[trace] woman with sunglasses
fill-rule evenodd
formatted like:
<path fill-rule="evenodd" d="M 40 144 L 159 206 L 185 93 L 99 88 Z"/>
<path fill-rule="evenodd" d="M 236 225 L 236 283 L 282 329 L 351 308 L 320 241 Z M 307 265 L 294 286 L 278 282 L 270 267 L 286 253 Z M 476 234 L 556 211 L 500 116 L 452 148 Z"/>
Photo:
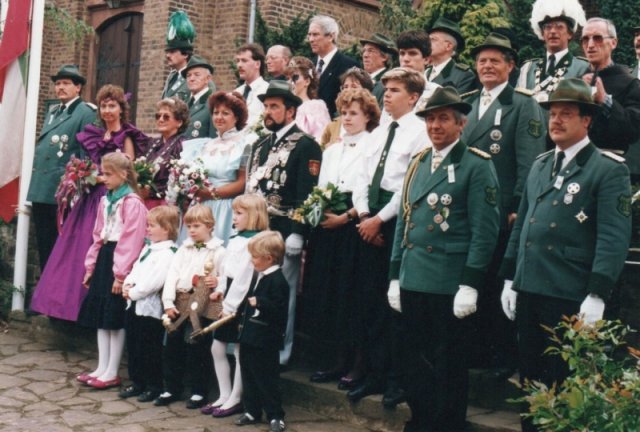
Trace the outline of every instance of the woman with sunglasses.
<path fill-rule="evenodd" d="M 152 141 L 144 156 L 146 160 L 154 165 L 155 172 L 152 186 L 141 189 L 139 194 L 143 197 L 148 210 L 165 203 L 165 198 L 170 168 L 170 160 L 179 159 L 184 138 L 182 134 L 189 124 L 189 110 L 187 104 L 176 97 L 163 99 L 156 104 L 156 127 L 161 135 Z"/>
<path fill-rule="evenodd" d="M 296 56 L 292 58 L 289 64 L 288 73 L 289 80 L 293 87 L 294 93 L 304 102 L 297 108 L 296 123 L 299 128 L 310 135 L 319 140 L 325 128 L 331 120 L 327 107 L 324 101 L 317 98 L 318 94 L 319 79 L 314 65 L 312 61 L 305 57 Z"/>
<path fill-rule="evenodd" d="M 208 102 L 213 124 L 217 131 L 217 138 L 204 138 L 185 141 L 181 155 L 181 161 L 191 162 L 199 158 L 207 170 L 211 187 L 198 190 L 196 197 L 201 203 L 212 208 L 215 220 L 214 236 L 224 241 L 226 245 L 232 233 L 232 202 L 235 197 L 244 193 L 246 176 L 246 166 L 252 144 L 259 138 L 249 128 L 245 128 L 248 118 L 248 111 L 246 103 L 242 95 L 236 92 L 227 92 L 219 91 L 210 96 Z M 186 235 L 184 227 L 180 237 L 185 239 Z"/>

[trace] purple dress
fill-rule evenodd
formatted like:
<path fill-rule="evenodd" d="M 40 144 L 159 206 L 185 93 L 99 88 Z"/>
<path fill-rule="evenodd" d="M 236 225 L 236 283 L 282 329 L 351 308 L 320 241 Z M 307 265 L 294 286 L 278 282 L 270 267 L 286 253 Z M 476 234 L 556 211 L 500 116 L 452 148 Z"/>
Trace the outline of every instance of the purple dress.
<path fill-rule="evenodd" d="M 107 189 L 101 184 L 94 187 L 89 194 L 83 195 L 70 212 L 62 227 L 50 257 L 42 273 L 31 300 L 31 309 L 45 315 L 70 321 L 76 321 L 80 307 L 87 291 L 82 285 L 85 270 L 84 263 L 86 254 L 92 243 L 92 233 L 100 201 Z M 87 156 L 99 166 L 102 156 L 117 150 L 124 150 L 125 137 L 131 137 L 137 154 L 146 146 L 149 138 L 134 126 L 127 123 L 108 140 L 104 140 L 105 130 L 92 124 L 86 126 L 84 130 L 76 135 Z"/>

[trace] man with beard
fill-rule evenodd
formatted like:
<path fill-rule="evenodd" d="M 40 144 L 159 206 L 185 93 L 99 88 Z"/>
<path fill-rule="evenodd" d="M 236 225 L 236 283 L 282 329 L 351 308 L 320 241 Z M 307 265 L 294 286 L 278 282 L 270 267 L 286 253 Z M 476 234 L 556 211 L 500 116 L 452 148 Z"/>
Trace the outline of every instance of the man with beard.
<path fill-rule="evenodd" d="M 280 353 L 280 364 L 287 364 L 292 351 L 296 296 L 300 273 L 302 251 L 304 242 L 305 226 L 288 218 L 288 212 L 299 207 L 317 183 L 322 155 L 321 148 L 312 137 L 302 132 L 295 124 L 296 109 L 303 101 L 291 92 L 290 85 L 286 81 L 274 80 L 269 85 L 265 93 L 257 97 L 264 103 L 264 126 L 273 133 L 254 143 L 248 165 L 248 177 L 246 192 L 261 194 L 266 198 L 270 217 L 270 229 L 279 231 L 285 240 L 286 250 L 283 267 L 283 271 L 290 288 L 288 320 L 285 333 L 284 348 Z"/>
<path fill-rule="evenodd" d="M 194 55 L 189 61 L 188 65 L 182 70 L 181 74 L 185 79 L 191 96 L 188 98 L 189 116 L 190 118 L 189 125 L 182 134 L 186 139 L 212 137 L 216 137 L 217 133 L 211 122 L 211 117 L 208 107 L 208 99 L 212 92 L 209 86 L 214 70 L 213 66 L 201 57 Z"/>
<path fill-rule="evenodd" d="M 263 105 L 258 96 L 264 94 L 269 84 L 263 77 L 265 73 L 265 55 L 262 47 L 257 44 L 247 44 L 242 46 L 236 51 L 235 62 L 240 79 L 244 81 L 243 84 L 236 88 L 235 91 L 242 95 L 246 101 L 249 114 L 247 124 L 251 129 L 259 120 L 260 116 L 263 112 Z"/>
<path fill-rule="evenodd" d="M 32 212 L 36 233 L 41 269 L 45 266 L 57 238 L 57 207 L 55 193 L 66 165 L 72 154 L 80 155 L 81 149 L 75 135 L 95 120 L 95 106 L 87 104 L 79 97 L 82 87 L 87 81 L 81 76 L 76 65 L 65 65 L 50 79 L 54 82 L 56 97 L 60 100 L 59 104 L 52 105 L 45 116 L 44 123 L 36 144 L 32 175 L 27 198 L 32 204 Z"/>

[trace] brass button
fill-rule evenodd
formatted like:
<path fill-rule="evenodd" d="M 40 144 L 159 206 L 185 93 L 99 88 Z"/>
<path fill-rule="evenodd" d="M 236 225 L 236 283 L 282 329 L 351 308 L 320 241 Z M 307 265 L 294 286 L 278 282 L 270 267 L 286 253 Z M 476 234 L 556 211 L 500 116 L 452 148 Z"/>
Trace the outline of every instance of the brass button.
<path fill-rule="evenodd" d="M 412 249 L 414 245 L 411 243 L 410 242 L 407 246 L 408 249 Z"/>
<path fill-rule="evenodd" d="M 434 226 L 432 225 L 428 225 L 427 229 L 428 231 L 432 231 L 434 230 Z"/>
<path fill-rule="evenodd" d="M 531 246 L 531 242 L 529 241 L 528 240 L 525 244 L 526 249 L 527 248 Z"/>
<path fill-rule="evenodd" d="M 548 245 L 547 248 L 550 252 L 552 250 L 555 248 L 551 245 Z"/>
<path fill-rule="evenodd" d="M 427 246 L 426 250 L 427 250 L 428 253 L 431 253 L 433 251 L 433 247 L 431 246 Z"/>
<path fill-rule="evenodd" d="M 531 217 L 529 221 L 530 223 L 531 224 L 535 223 L 535 218 L 532 217 L 532 219 Z"/>
<path fill-rule="evenodd" d="M 410 223 L 409 225 L 409 229 L 413 229 L 415 228 L 415 224 L 414 223 Z"/>
<path fill-rule="evenodd" d="M 553 206 L 557 206 L 559 202 L 557 201 L 559 200 L 554 200 L 552 203 Z"/>
<path fill-rule="evenodd" d="M 550 228 L 556 228 L 557 226 L 558 225 L 554 222 L 553 222 L 551 223 L 550 224 Z"/>

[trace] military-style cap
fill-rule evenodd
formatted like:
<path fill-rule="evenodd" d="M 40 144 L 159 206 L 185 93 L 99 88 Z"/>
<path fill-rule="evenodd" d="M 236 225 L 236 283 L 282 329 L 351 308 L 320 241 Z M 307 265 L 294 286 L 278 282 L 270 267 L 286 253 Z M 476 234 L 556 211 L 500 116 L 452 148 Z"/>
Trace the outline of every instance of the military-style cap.
<path fill-rule="evenodd" d="M 581 79 L 577 78 L 568 78 L 560 81 L 557 86 L 555 91 L 551 93 L 548 100 L 544 102 L 540 102 L 540 105 L 545 109 L 549 109 L 553 103 L 557 103 L 561 102 L 578 104 L 588 109 L 593 113 L 599 109 L 599 105 L 594 102 L 590 86 Z"/>
<path fill-rule="evenodd" d="M 181 75 L 186 78 L 187 72 L 191 69 L 198 67 L 200 67 L 208 69 L 212 75 L 214 72 L 214 67 L 210 64 L 203 58 L 197 55 L 193 55 L 187 64 L 187 66 L 181 71 Z"/>
<path fill-rule="evenodd" d="M 86 82 L 86 80 L 80 73 L 77 65 L 68 64 L 62 66 L 55 75 L 51 75 L 51 80 L 54 82 L 60 79 L 66 78 L 72 80 L 76 85 L 79 84 L 84 85 Z"/>
<path fill-rule="evenodd" d="M 461 33 L 460 26 L 455 22 L 444 17 L 439 17 L 435 22 L 432 27 L 428 32 L 430 33 L 432 32 L 439 31 L 444 32 L 452 36 L 456 39 L 457 43 L 457 52 L 463 52 L 465 45 L 465 41 Z"/>
<path fill-rule="evenodd" d="M 468 114 L 472 108 L 471 104 L 464 102 L 455 88 L 450 86 L 437 88 L 429 99 L 425 106 L 422 107 L 418 107 L 415 113 L 417 116 L 424 117 L 432 110 L 443 108 L 451 108 L 458 111 L 463 114 Z"/>
<path fill-rule="evenodd" d="M 512 47 L 510 39 L 506 36 L 495 32 L 491 32 L 482 44 L 475 47 L 471 49 L 471 55 L 474 57 L 480 52 L 485 49 L 497 49 L 504 52 L 508 52 L 512 54 L 517 61 L 517 51 Z"/>
<path fill-rule="evenodd" d="M 302 100 L 292 92 L 291 87 L 288 81 L 276 80 L 272 80 L 269 84 L 267 91 L 263 94 L 257 96 L 262 103 L 266 98 L 273 97 L 281 97 L 294 103 L 296 107 L 302 104 Z"/>
<path fill-rule="evenodd" d="M 360 42 L 361 45 L 372 44 L 380 48 L 384 52 L 390 54 L 397 54 L 398 52 L 394 42 L 386 36 L 382 34 L 378 33 L 373 33 L 369 39 L 361 39 Z"/>
<path fill-rule="evenodd" d="M 172 14 L 169 20 L 167 31 L 165 51 L 177 49 L 193 49 L 193 42 L 196 35 L 195 28 L 184 11 L 177 11 Z"/>

